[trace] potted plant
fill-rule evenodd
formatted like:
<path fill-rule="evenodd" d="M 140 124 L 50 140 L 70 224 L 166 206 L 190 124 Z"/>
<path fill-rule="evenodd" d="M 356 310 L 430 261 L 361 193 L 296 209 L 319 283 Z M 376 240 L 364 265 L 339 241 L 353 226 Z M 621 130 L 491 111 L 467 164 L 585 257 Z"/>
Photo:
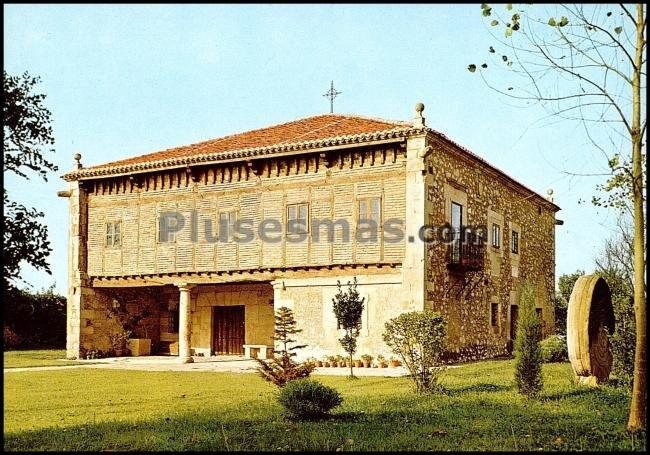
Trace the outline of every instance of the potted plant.
<path fill-rule="evenodd" d="M 336 356 L 329 356 L 327 357 L 329 366 L 332 367 L 336 367 L 337 360 Z"/>
<path fill-rule="evenodd" d="M 388 363 L 383 355 L 378 355 L 377 358 L 377 362 L 378 360 L 379 367 L 384 368 L 388 367 Z"/>
<path fill-rule="evenodd" d="M 143 356 L 150 355 L 151 351 L 151 340 L 148 336 L 147 328 L 146 324 L 140 325 L 140 322 L 153 314 L 153 309 L 150 304 L 146 304 L 140 307 L 138 311 L 130 313 L 126 307 L 113 298 L 112 308 L 108 309 L 108 317 L 111 318 L 115 317 L 124 330 L 129 332 L 129 334 L 142 335 L 132 338 L 128 338 L 126 342 L 130 351 L 132 356 Z"/>
<path fill-rule="evenodd" d="M 401 364 L 400 360 L 395 357 L 391 357 L 389 361 L 391 367 L 397 367 L 401 365 Z"/>
<path fill-rule="evenodd" d="M 322 360 L 318 359 L 319 360 L 314 360 L 315 365 L 318 367 L 323 367 L 323 363 L 324 363 Z"/>
<path fill-rule="evenodd" d="M 362 360 L 360 359 L 354 359 L 353 363 L 354 367 L 355 367 L 359 368 L 363 366 Z"/>
<path fill-rule="evenodd" d="M 340 367 L 345 367 L 345 359 L 343 356 L 339 355 L 336 356 L 337 362 L 337 366 Z"/>
<path fill-rule="evenodd" d="M 363 354 L 361 357 L 363 365 L 363 366 L 367 368 L 371 366 L 371 361 L 372 363 L 373 358 L 371 355 L 367 354 Z"/>
<path fill-rule="evenodd" d="M 120 357 L 124 355 L 126 348 L 126 343 L 131 333 L 130 331 L 125 331 L 123 330 L 109 335 L 110 340 L 112 347 L 112 349 L 116 357 Z"/>

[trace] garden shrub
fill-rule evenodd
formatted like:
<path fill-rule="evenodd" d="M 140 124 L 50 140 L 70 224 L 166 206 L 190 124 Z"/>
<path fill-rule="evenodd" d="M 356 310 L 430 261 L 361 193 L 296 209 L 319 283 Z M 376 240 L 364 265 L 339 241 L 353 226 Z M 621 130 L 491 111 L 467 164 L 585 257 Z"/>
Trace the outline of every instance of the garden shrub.
<path fill-rule="evenodd" d="M 446 322 L 440 313 L 426 310 L 404 313 L 392 319 L 385 324 L 386 330 L 383 336 L 383 340 L 395 353 L 401 357 L 403 365 L 407 368 L 418 392 L 432 391 L 436 388 L 440 372 L 446 367 L 440 365 L 440 358 L 444 351 L 444 342 L 446 334 Z"/>
<path fill-rule="evenodd" d="M 568 360 L 568 353 L 566 337 L 559 335 L 551 335 L 540 342 L 540 349 L 543 362 L 562 362 Z"/>
<path fill-rule="evenodd" d="M 297 419 L 315 419 L 327 416 L 331 410 L 342 403 L 342 399 L 339 393 L 334 389 L 324 385 L 317 381 L 306 379 L 301 379 L 289 382 L 280 390 L 278 400 L 290 417 Z"/>
<path fill-rule="evenodd" d="M 515 346 L 515 382 L 519 392 L 528 396 L 535 396 L 542 390 L 542 379 L 541 370 L 542 358 L 540 346 L 541 332 L 541 322 L 535 313 L 535 289 L 527 282 L 522 289 L 519 305 L 519 316 L 516 333 Z"/>
<path fill-rule="evenodd" d="M 620 384 L 631 387 L 633 381 L 634 371 L 634 360 L 636 344 L 636 325 L 633 302 L 633 297 L 620 294 L 613 294 L 612 301 L 616 323 L 614 332 L 610 337 L 610 343 L 613 357 L 612 368 L 612 372 L 617 378 Z"/>

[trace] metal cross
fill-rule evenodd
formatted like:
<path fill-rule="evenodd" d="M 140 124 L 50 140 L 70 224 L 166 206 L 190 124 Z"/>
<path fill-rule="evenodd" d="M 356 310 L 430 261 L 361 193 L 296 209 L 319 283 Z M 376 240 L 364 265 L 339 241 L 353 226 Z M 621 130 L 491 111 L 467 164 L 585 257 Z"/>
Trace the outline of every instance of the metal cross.
<path fill-rule="evenodd" d="M 338 95 L 342 93 L 334 89 L 333 81 L 331 81 L 331 83 L 330 90 L 324 94 L 323 95 L 324 97 L 328 97 L 330 100 L 330 113 L 333 113 L 333 104 L 334 98 Z"/>

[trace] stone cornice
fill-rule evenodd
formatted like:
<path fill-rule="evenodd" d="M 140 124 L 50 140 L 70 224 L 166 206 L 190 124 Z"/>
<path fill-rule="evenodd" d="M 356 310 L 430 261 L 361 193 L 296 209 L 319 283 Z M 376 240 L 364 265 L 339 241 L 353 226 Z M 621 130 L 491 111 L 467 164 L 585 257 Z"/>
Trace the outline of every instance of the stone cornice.
<path fill-rule="evenodd" d="M 369 133 L 333 137 L 316 140 L 290 143 L 280 143 L 268 146 L 240 149 L 223 152 L 197 154 L 189 156 L 177 157 L 161 160 L 119 165 L 109 165 L 86 168 L 76 169 L 63 175 L 62 178 L 67 181 L 71 181 L 145 172 L 196 165 L 203 165 L 221 162 L 243 161 L 266 158 L 280 155 L 310 153 L 318 152 L 324 149 L 331 149 L 376 143 L 400 141 L 412 135 L 423 134 L 427 132 L 428 128 L 397 127 L 396 128 Z"/>

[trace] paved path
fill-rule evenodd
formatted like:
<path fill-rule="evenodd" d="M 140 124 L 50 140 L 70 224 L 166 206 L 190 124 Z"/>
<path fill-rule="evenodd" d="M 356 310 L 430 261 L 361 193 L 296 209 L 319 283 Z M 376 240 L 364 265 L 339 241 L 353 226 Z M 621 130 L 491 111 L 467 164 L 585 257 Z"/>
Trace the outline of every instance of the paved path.
<path fill-rule="evenodd" d="M 144 357 L 125 357 L 87 360 L 77 360 L 78 364 L 70 365 L 9 368 L 4 368 L 4 373 L 31 371 L 47 371 L 86 368 L 149 371 L 197 371 L 220 372 L 255 373 L 257 364 L 254 360 L 237 358 L 208 358 L 195 357 L 195 362 L 188 364 L 178 363 L 177 358 L 166 356 L 148 356 Z M 395 377 L 407 375 L 407 370 L 401 366 L 396 368 L 353 368 L 356 376 L 380 376 Z M 349 374 L 349 367 L 338 368 L 328 368 L 322 367 L 314 369 L 314 374 L 331 375 L 339 375 L 344 376 Z"/>

